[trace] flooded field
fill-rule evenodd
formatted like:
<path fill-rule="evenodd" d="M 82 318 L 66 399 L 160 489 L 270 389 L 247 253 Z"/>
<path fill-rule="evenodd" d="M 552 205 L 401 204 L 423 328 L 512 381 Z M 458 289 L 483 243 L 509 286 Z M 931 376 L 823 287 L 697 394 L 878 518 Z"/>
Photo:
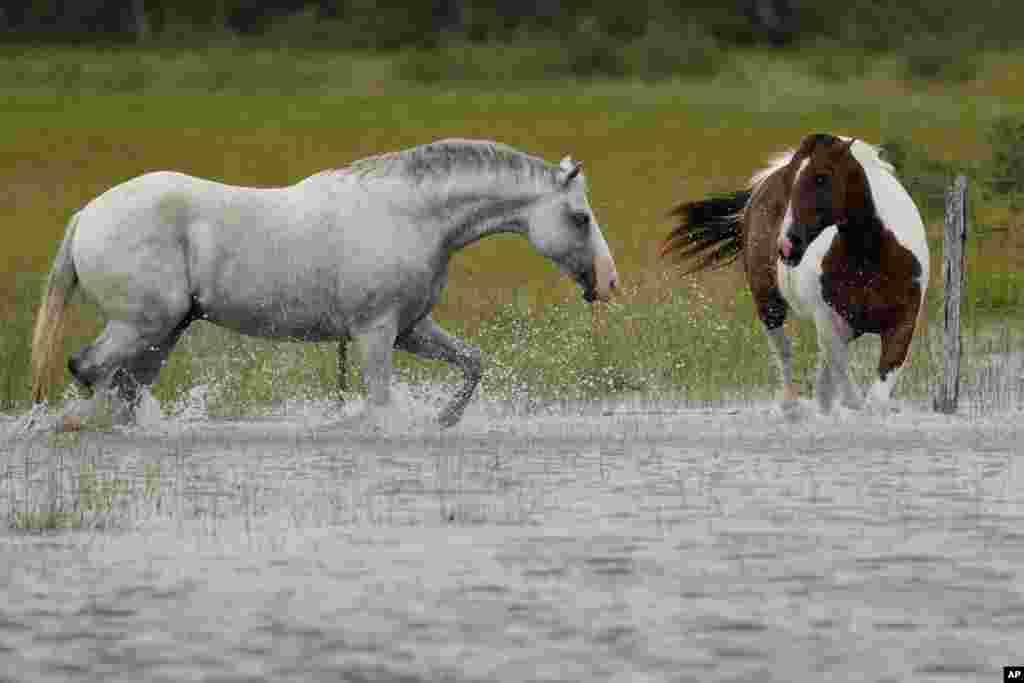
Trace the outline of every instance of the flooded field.
<path fill-rule="evenodd" d="M 426 425 L 426 409 L 405 433 L 375 437 L 358 432 L 324 406 L 303 406 L 260 420 L 156 419 L 139 428 L 75 435 L 14 437 L 12 420 L 0 423 L 0 509 L 8 521 L 0 536 L 0 680 L 21 681 L 821 681 L 992 681 L 1024 657 L 1024 468 L 1020 413 L 941 415 L 914 406 L 886 416 L 846 413 L 786 422 L 767 404 L 701 407 L 673 403 L 560 405 L 522 415 L 508 406 L 480 401 L 457 429 L 441 433 Z M 17 529 L 47 514 L 61 530 L 28 532 Z"/>

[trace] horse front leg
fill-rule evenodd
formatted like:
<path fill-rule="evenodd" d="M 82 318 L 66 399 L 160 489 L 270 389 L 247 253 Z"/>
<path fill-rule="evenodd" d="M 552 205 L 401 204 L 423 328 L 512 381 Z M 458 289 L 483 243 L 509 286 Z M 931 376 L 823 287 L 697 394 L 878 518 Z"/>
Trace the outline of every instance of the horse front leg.
<path fill-rule="evenodd" d="M 853 382 L 849 373 L 849 344 L 854 336 L 853 330 L 845 319 L 833 310 L 829 309 L 816 315 L 815 320 L 818 336 L 820 362 L 816 384 L 816 394 L 820 410 L 824 414 L 829 413 L 835 398 L 837 388 L 842 392 L 841 403 L 845 408 L 860 409 L 863 404 L 863 398 L 859 389 Z"/>
<path fill-rule="evenodd" d="M 881 351 L 878 368 L 878 377 L 872 384 L 868 396 L 869 403 L 875 407 L 885 407 L 889 402 L 892 391 L 907 358 L 914 331 L 914 320 L 884 332 L 881 336 Z"/>
<path fill-rule="evenodd" d="M 397 325 L 393 317 L 388 316 L 355 333 L 353 337 L 362 351 L 362 374 L 364 383 L 367 389 L 366 414 L 375 425 L 382 428 L 382 422 L 393 408 L 391 400 L 391 383 L 393 368 L 393 350 L 395 342 Z"/>
<path fill-rule="evenodd" d="M 479 348 L 445 331 L 434 322 L 431 317 L 427 316 L 421 320 L 409 331 L 398 338 L 396 347 L 425 359 L 446 361 L 460 368 L 464 374 L 464 383 L 450 403 L 440 413 L 438 420 L 443 427 L 451 427 L 461 419 L 467 406 L 473 395 L 482 375 L 482 356 Z"/>
<path fill-rule="evenodd" d="M 791 342 L 783 327 L 790 307 L 775 286 L 768 289 L 753 290 L 758 301 L 758 315 L 763 325 L 774 354 L 780 383 L 780 407 L 784 415 L 793 417 L 798 406 L 799 392 L 793 378 Z"/>

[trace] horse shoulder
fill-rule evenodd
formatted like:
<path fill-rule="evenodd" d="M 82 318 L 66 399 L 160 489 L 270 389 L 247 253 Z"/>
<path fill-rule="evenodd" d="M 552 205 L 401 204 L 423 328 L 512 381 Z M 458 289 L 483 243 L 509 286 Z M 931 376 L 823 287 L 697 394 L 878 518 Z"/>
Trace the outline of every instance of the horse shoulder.
<path fill-rule="evenodd" d="M 872 192 L 876 205 L 876 210 L 884 227 L 902 247 L 915 257 L 921 270 L 922 286 L 926 286 L 930 264 L 930 254 L 925 227 L 918 207 L 904 187 L 895 176 L 890 173 L 879 170 L 871 174 L 870 179 Z"/>

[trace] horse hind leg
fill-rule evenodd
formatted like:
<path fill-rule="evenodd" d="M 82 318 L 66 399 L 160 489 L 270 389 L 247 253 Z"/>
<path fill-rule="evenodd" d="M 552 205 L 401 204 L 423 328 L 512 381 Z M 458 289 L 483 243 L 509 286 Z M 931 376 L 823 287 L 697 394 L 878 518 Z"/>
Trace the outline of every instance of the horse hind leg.
<path fill-rule="evenodd" d="M 775 358 L 780 384 L 780 406 L 785 414 L 790 414 L 795 410 L 798 404 L 799 392 L 793 380 L 791 341 L 785 332 L 784 325 L 788 310 L 788 305 L 776 288 L 765 294 L 763 303 L 759 306 L 758 313 L 763 324 Z"/>
<path fill-rule="evenodd" d="M 789 410 L 795 407 L 799 397 L 797 388 L 793 381 L 792 358 L 792 348 L 790 339 L 785 333 L 784 328 L 781 326 L 765 329 L 774 353 L 781 387 L 781 404 L 784 410 Z"/>
<path fill-rule="evenodd" d="M 190 316 L 183 320 L 160 341 L 146 346 L 140 351 L 126 360 L 119 371 L 123 378 L 119 388 L 127 404 L 137 408 L 141 397 L 139 393 L 140 389 L 152 387 L 156 382 L 162 369 L 181 336 L 195 318 Z"/>
<path fill-rule="evenodd" d="M 427 316 L 421 320 L 410 330 L 398 338 L 396 347 L 425 359 L 446 361 L 459 367 L 464 372 L 464 382 L 454 397 L 439 415 L 438 420 L 442 427 L 451 427 L 459 422 L 478 385 L 482 375 L 482 355 L 479 348 L 445 331 L 434 322 L 431 317 Z"/>
<path fill-rule="evenodd" d="M 115 422 L 125 422 L 131 417 L 139 396 L 135 384 L 125 369 L 125 363 L 138 353 L 143 347 L 136 329 L 129 324 L 119 321 L 110 321 L 95 340 L 72 355 L 68 362 L 69 371 L 76 381 L 91 394 L 110 392 L 120 405 L 115 405 Z"/>
<path fill-rule="evenodd" d="M 113 395 L 113 421 L 118 424 L 132 423 L 141 398 L 141 389 L 150 386 L 155 382 L 164 363 L 191 319 L 187 317 L 170 329 L 142 333 L 137 327 L 122 321 L 110 321 L 96 340 L 72 356 L 68 364 L 69 370 L 78 383 L 91 392 L 105 391 Z"/>

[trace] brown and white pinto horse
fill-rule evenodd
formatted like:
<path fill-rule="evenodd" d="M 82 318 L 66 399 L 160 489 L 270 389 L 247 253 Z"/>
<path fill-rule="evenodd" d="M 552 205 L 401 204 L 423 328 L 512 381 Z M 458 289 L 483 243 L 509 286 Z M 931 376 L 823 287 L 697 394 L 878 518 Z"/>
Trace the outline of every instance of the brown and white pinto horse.
<path fill-rule="evenodd" d="M 795 409 L 798 393 L 793 382 L 791 344 L 782 326 L 790 309 L 815 321 L 821 358 L 814 392 L 821 412 L 830 412 L 838 388 L 843 406 L 861 408 L 863 397 L 848 375 L 848 343 L 867 332 L 882 337 L 878 375 L 869 393 L 869 402 L 880 407 L 886 403 L 907 356 L 928 283 L 929 253 L 923 222 L 916 206 L 876 148 L 861 141 L 827 134 L 807 135 L 797 149 L 781 154 L 769 167 L 754 175 L 747 189 L 730 195 L 682 203 L 671 212 L 679 222 L 662 244 L 661 254 L 694 260 L 690 273 L 730 263 L 742 255 L 748 282 L 759 315 L 775 353 L 781 375 L 783 411 Z"/>

